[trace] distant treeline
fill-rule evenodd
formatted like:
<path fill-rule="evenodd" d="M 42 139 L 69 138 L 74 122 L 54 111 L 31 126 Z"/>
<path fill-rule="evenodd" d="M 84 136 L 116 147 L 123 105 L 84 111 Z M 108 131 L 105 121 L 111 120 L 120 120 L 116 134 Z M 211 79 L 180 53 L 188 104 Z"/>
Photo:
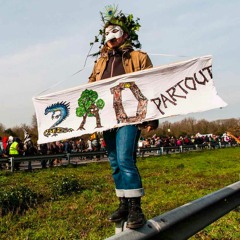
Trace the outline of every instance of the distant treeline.
<path fill-rule="evenodd" d="M 201 120 L 197 120 L 193 118 L 186 118 L 182 120 L 172 123 L 168 121 L 163 121 L 165 122 L 160 123 L 159 128 L 154 132 L 159 136 L 173 136 L 177 137 L 182 136 L 195 136 L 197 132 L 198 133 L 205 134 L 212 134 L 221 136 L 222 134 L 226 132 L 230 132 L 237 137 L 240 136 L 240 118 L 238 119 L 235 118 L 218 120 L 212 121 L 208 121 L 204 119 Z M 143 132 L 143 135 L 148 136 L 152 136 L 152 133 L 149 133 Z"/>

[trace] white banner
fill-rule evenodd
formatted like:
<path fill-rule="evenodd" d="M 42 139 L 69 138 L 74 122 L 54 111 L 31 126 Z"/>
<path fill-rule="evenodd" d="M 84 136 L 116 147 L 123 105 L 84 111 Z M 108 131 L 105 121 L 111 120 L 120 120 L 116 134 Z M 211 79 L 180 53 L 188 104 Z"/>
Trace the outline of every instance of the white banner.
<path fill-rule="evenodd" d="M 99 132 L 124 125 L 140 123 L 151 120 L 165 118 L 170 116 L 204 111 L 217 108 L 225 107 L 227 104 L 218 96 L 213 82 L 212 69 L 212 56 L 201 57 L 157 67 L 141 71 L 123 75 L 61 91 L 42 96 L 34 97 L 33 101 L 36 113 L 38 125 L 39 144 L 77 137 L 87 133 Z"/>

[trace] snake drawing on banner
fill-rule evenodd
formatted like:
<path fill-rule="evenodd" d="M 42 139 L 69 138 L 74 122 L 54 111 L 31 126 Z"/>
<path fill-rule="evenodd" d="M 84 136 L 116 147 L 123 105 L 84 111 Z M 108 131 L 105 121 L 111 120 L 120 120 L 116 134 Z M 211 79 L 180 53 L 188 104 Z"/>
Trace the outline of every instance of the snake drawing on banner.
<path fill-rule="evenodd" d="M 45 115 L 47 115 L 50 113 L 52 113 L 51 118 L 52 120 L 56 120 L 52 126 L 44 131 L 44 136 L 49 137 L 50 135 L 55 136 L 56 136 L 61 133 L 73 132 L 72 131 L 74 130 L 72 128 L 68 128 L 58 127 L 58 125 L 64 121 L 69 115 L 70 107 L 70 103 L 65 102 L 61 101 L 63 102 L 58 102 L 53 104 L 45 109 Z"/>
<path fill-rule="evenodd" d="M 141 121 L 146 118 L 147 111 L 147 107 L 148 99 L 143 95 L 141 91 L 135 83 L 136 82 L 127 82 L 125 83 L 118 83 L 120 84 L 116 86 L 112 88 L 111 87 L 111 92 L 113 95 L 113 107 L 114 107 L 117 120 L 118 123 L 126 123 L 137 122 Z M 136 112 L 136 116 L 132 116 L 128 117 L 124 109 L 122 102 L 122 91 L 126 89 L 130 89 L 134 96 L 137 100 L 138 104 Z"/>
<path fill-rule="evenodd" d="M 85 130 L 84 126 L 86 122 L 87 117 L 95 117 L 96 119 L 96 128 L 100 128 L 102 127 L 101 122 L 99 111 L 104 108 L 105 104 L 104 100 L 102 99 L 98 99 L 98 93 L 95 91 L 86 89 L 86 90 L 83 91 L 79 99 L 78 100 L 78 106 L 76 109 L 76 116 L 78 117 L 82 117 L 83 119 L 78 129 L 79 130 Z"/>

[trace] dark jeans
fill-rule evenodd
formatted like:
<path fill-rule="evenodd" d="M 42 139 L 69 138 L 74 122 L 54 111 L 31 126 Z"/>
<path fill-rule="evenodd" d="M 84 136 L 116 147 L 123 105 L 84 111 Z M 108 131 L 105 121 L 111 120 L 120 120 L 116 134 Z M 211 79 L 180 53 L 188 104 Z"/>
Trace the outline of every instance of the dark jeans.
<path fill-rule="evenodd" d="M 136 156 L 137 146 L 140 135 L 140 131 L 137 126 L 133 125 L 130 125 L 110 130 L 103 133 L 104 138 L 107 146 L 108 156 L 112 170 L 112 175 L 115 183 L 116 189 L 116 195 L 119 197 L 139 197 L 144 195 L 141 178 L 136 165 Z"/>

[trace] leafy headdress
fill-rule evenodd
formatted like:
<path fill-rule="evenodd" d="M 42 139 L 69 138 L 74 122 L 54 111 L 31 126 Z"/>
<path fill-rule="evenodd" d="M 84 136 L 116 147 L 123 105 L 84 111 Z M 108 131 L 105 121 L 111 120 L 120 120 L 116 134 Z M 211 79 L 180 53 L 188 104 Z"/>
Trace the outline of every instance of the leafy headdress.
<path fill-rule="evenodd" d="M 105 29 L 110 25 L 116 25 L 120 26 L 123 30 L 125 32 L 128 34 L 128 43 L 132 45 L 133 47 L 137 48 L 141 48 L 141 45 L 138 39 L 138 34 L 135 32 L 139 30 L 141 26 L 138 21 L 141 19 L 137 18 L 135 21 L 132 14 L 126 15 L 120 11 L 119 12 L 117 6 L 113 6 L 109 5 L 105 7 L 105 12 L 100 12 L 101 17 L 103 24 L 103 28 L 99 30 L 99 35 L 95 37 L 95 41 L 89 44 L 92 45 L 96 42 L 99 42 L 99 37 L 102 36 L 99 49 L 100 48 L 104 45 L 105 39 Z M 97 53 L 93 55 L 98 55 L 98 53 Z"/>

